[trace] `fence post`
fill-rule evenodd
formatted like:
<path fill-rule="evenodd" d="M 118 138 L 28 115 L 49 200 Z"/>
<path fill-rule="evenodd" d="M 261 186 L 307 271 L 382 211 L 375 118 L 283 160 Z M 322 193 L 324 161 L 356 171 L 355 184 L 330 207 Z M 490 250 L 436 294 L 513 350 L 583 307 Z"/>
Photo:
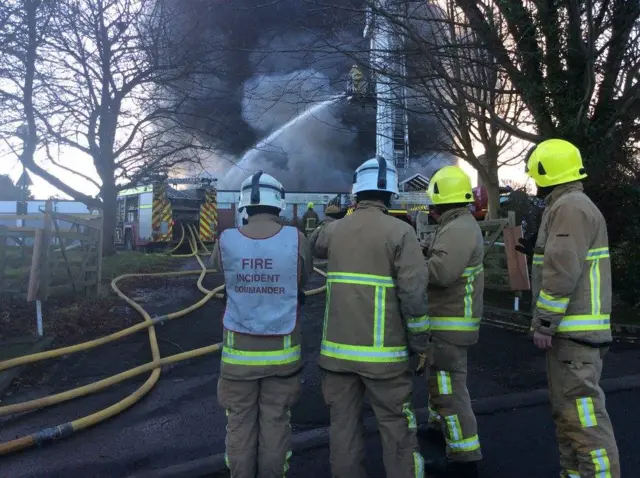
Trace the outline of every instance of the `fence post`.
<path fill-rule="evenodd" d="M 47 259 L 42 252 L 44 245 L 44 230 L 38 229 L 35 234 L 29 280 L 27 300 L 29 302 L 36 301 L 37 329 L 39 336 L 43 336 L 43 327 L 42 310 L 40 296 L 40 288 L 43 283 L 41 273 L 42 275 L 42 261 Z"/>
<path fill-rule="evenodd" d="M 507 255 L 507 260 L 510 279 L 510 283 L 520 283 L 519 287 L 525 287 L 527 291 L 530 287 L 527 264 L 525 258 L 519 254 L 516 254 L 510 249 L 515 247 L 516 243 L 516 237 L 511 234 L 509 236 L 509 240 L 507 240 L 507 234 L 505 234 L 505 251 Z M 513 311 L 519 312 L 520 308 L 520 302 L 523 296 L 522 288 L 514 291 Z M 515 211 L 508 211 L 509 232 L 513 231 L 516 226 L 516 215 Z M 519 233 L 519 237 L 522 237 L 522 229 L 520 224 Z"/>
<path fill-rule="evenodd" d="M 48 297 L 50 277 L 50 249 L 52 233 L 52 222 L 53 204 L 51 200 L 46 201 L 43 224 L 43 228 L 41 252 L 40 279 L 38 296 L 40 300 L 46 300 Z"/>
<path fill-rule="evenodd" d="M 103 256 L 102 258 L 104 236 L 103 232 L 104 226 L 104 211 L 100 209 L 100 216 L 98 233 L 97 268 L 97 297 L 101 297 L 102 291 L 102 278 Z"/>

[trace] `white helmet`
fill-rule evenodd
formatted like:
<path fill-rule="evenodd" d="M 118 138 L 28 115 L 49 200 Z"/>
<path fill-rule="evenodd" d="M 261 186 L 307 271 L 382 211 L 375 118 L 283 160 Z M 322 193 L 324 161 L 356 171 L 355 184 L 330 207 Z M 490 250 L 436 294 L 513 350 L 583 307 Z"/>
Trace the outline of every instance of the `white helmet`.
<path fill-rule="evenodd" d="M 258 171 L 244 181 L 241 185 L 239 205 L 238 209 L 241 213 L 246 207 L 259 206 L 266 206 L 278 208 L 280 210 L 285 209 L 285 192 L 282 184 L 273 177 L 260 171 Z"/>
<path fill-rule="evenodd" d="M 363 191 L 383 191 L 398 195 L 398 176 L 397 171 L 394 165 L 380 156 L 378 156 L 364 162 L 361 166 L 356 169 L 353 178 L 353 183 L 352 194 L 356 194 Z"/>

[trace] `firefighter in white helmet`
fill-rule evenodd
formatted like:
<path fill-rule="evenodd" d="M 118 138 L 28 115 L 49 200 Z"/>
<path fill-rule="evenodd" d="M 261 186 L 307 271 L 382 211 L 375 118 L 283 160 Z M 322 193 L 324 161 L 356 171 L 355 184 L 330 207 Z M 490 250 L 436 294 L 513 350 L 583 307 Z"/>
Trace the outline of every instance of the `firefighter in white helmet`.
<path fill-rule="evenodd" d="M 438 228 L 425 251 L 429 273 L 428 293 L 432 338 L 426 358 L 429 371 L 428 382 L 431 430 L 443 432 L 446 440 L 446 459 L 427 461 L 425 465 L 429 472 L 461 478 L 477 478 L 477 462 L 482 458 L 476 420 L 467 386 L 467 362 L 468 348 L 478 341 L 479 329 L 483 306 L 484 273 L 483 268 L 483 237 L 479 226 L 469 209 L 473 196 L 470 178 L 460 167 L 446 166 L 435 173 L 429 183 L 428 193 L 438 217 Z"/>
<path fill-rule="evenodd" d="M 226 409 L 228 420 L 226 443 L 227 464 L 233 478 L 253 478 L 257 475 L 267 478 L 281 478 L 288 468 L 291 451 L 290 409 L 298 402 L 301 391 L 301 348 L 300 325 L 298 321 L 302 290 L 312 269 L 312 259 L 306 238 L 297 228 L 279 224 L 279 214 L 285 207 L 283 185 L 271 176 L 258 171 L 241 184 L 239 208 L 248 214 L 248 225 L 225 230 L 213 252 L 214 264 L 224 272 L 226 288 L 226 305 L 223 321 L 223 348 L 217 394 L 220 405 Z"/>
<path fill-rule="evenodd" d="M 387 477 L 414 478 L 423 475 L 423 459 L 419 450 L 416 433 L 416 420 L 412 410 L 412 377 L 409 364 L 409 355 L 425 353 L 429 338 L 426 292 L 428 273 L 415 232 L 411 226 L 386 213 L 392 196 L 398 193 L 397 171 L 391 163 L 380 157 L 366 161 L 354 173 L 354 189 L 357 205 L 353 213 L 322 228 L 311 248 L 319 258 L 328 258 L 326 307 L 319 365 L 323 370 L 323 396 L 330 409 L 331 428 L 330 445 L 332 476 L 336 478 L 366 478 L 361 410 L 366 391 L 379 424 L 383 446 L 383 458 Z"/>

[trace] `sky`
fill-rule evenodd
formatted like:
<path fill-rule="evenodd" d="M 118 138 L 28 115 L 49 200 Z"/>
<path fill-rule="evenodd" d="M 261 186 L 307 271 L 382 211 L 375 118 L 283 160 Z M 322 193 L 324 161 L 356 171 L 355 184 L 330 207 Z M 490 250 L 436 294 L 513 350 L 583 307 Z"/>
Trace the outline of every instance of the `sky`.
<path fill-rule="evenodd" d="M 62 150 L 60 156 L 65 159 L 59 161 L 66 166 L 75 165 L 79 171 L 95 179 L 96 175 L 91 164 L 91 160 L 85 155 L 72 149 Z M 86 194 L 94 195 L 98 192 L 94 185 L 68 172 L 50 166 L 46 168 L 69 185 Z M 36 199 L 46 199 L 52 196 L 57 196 L 61 198 L 67 198 L 67 196 L 45 181 L 30 172 L 31 179 L 34 183 L 31 190 Z M 17 181 L 22 172 L 22 167 L 16 157 L 5 156 L 0 159 L 0 174 L 9 174 L 13 180 Z M 508 179 L 523 184 L 527 179 L 524 173 L 524 165 L 521 163 L 514 166 L 504 166 L 500 168 L 499 175 L 501 179 Z M 461 160 L 459 164 L 471 178 L 473 185 L 477 185 L 477 172 L 467 163 Z"/>

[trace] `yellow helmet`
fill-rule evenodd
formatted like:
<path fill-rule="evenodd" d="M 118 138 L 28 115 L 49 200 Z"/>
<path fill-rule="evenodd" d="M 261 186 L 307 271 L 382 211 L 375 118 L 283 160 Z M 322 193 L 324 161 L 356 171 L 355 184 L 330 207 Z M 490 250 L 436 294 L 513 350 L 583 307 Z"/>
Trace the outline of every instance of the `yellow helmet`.
<path fill-rule="evenodd" d="M 309 202 L 307 206 L 308 209 L 312 209 L 314 208 L 314 204 L 313 202 Z"/>
<path fill-rule="evenodd" d="M 535 182 L 538 187 L 549 187 L 579 180 L 587 177 L 579 149 L 574 145 L 567 141 L 559 139 L 549 139 L 533 147 L 528 154 L 525 171 Z"/>
<path fill-rule="evenodd" d="M 469 176 L 460 168 L 455 166 L 446 166 L 435 173 L 430 180 L 427 194 L 435 205 L 444 204 L 469 203 L 473 202 L 473 195 L 471 183 Z"/>

